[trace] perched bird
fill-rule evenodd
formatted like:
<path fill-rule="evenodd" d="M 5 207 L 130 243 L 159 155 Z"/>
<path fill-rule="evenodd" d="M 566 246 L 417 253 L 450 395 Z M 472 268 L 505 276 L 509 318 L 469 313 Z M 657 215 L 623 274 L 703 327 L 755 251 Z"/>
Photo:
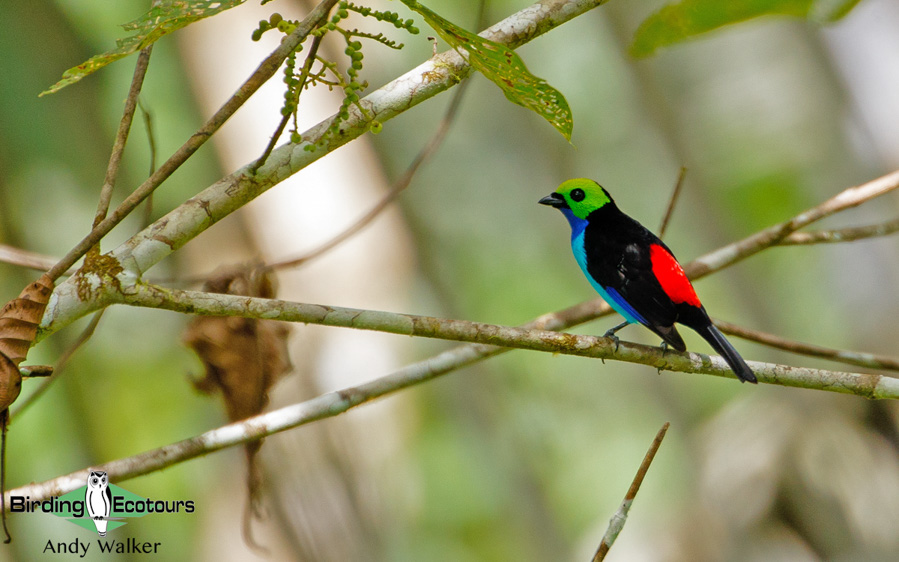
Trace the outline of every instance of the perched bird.
<path fill-rule="evenodd" d="M 686 350 L 685 343 L 674 326 L 676 322 L 691 328 L 703 337 L 726 361 L 741 382 L 757 383 L 757 379 L 750 368 L 726 338 L 712 323 L 681 266 L 667 246 L 656 236 L 638 222 L 625 214 L 618 208 L 606 190 L 593 180 L 580 178 L 566 181 L 553 193 L 540 199 L 539 203 L 560 209 L 570 223 L 572 249 L 576 260 L 591 284 L 609 305 L 625 318 L 625 322 L 609 330 L 604 336 L 616 339 L 615 332 L 631 323 L 643 324 L 662 338 L 666 344 L 681 352 Z"/>

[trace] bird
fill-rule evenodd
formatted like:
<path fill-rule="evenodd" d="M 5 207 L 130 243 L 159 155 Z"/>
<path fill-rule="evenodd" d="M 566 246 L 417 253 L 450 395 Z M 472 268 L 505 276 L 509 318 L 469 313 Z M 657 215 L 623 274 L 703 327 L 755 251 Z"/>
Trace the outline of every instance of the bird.
<path fill-rule="evenodd" d="M 609 305 L 624 318 L 624 322 L 607 331 L 604 335 L 618 343 L 616 332 L 632 323 L 641 323 L 663 339 L 663 348 L 668 345 L 680 352 L 686 351 L 686 346 L 674 323 L 689 327 L 701 336 L 722 356 L 741 382 L 757 383 L 756 376 L 733 346 L 713 324 L 681 266 L 670 249 L 654 234 L 637 221 L 621 211 L 607 191 L 598 182 L 584 178 L 575 178 L 563 182 L 556 191 L 540 199 L 538 203 L 559 209 L 569 222 L 571 229 L 571 245 L 575 259 L 592 286 Z"/>

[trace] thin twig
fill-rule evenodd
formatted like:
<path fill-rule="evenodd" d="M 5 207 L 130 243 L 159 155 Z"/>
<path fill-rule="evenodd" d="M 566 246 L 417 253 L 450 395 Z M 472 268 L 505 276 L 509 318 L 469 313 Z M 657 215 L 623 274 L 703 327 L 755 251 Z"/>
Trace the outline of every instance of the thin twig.
<path fill-rule="evenodd" d="M 23 400 L 19 400 L 16 407 L 11 413 L 11 417 L 19 416 L 23 411 L 38 400 L 61 375 L 69 361 L 76 351 L 92 337 L 106 309 L 100 309 L 92 318 L 89 323 L 77 338 L 60 357 L 53 368 L 52 375 L 44 380 L 36 389 Z"/>
<path fill-rule="evenodd" d="M 850 242 L 869 238 L 885 236 L 899 232 L 899 217 L 886 222 L 878 224 L 830 230 L 807 232 L 795 232 L 782 240 L 779 245 L 802 245 Z"/>
<path fill-rule="evenodd" d="M 41 271 L 45 271 L 57 263 L 58 259 L 54 257 L 25 250 L 4 244 L 0 244 L 0 261 L 9 264 L 24 267 Z M 67 274 L 72 274 L 70 270 Z"/>
<path fill-rule="evenodd" d="M 663 239 L 675 206 L 679 198 L 687 170 L 686 166 L 682 166 L 667 206 L 666 211 L 658 230 L 658 238 Z"/>
<path fill-rule="evenodd" d="M 791 340 L 761 331 L 751 329 L 720 320 L 714 320 L 715 324 L 725 333 L 774 348 L 802 355 L 822 358 L 856 366 L 877 369 L 899 371 L 899 359 L 891 357 L 855 351 L 835 349 Z"/>
<path fill-rule="evenodd" d="M 260 157 L 250 168 L 249 173 L 254 176 L 257 171 L 265 162 L 275 147 L 283 132 L 291 118 L 296 118 L 296 110 L 283 116 L 275 132 L 272 136 L 267 146 Z M 297 98 L 295 101 L 298 108 L 301 95 L 304 90 L 307 81 L 310 75 L 312 67 L 316 59 L 318 50 L 322 39 L 322 35 L 316 35 L 313 39 L 309 52 L 306 57 L 301 73 L 299 86 L 297 88 Z"/>
<path fill-rule="evenodd" d="M 153 47 L 152 43 L 140 51 L 137 61 L 130 88 L 125 102 L 125 106 L 115 138 L 103 185 L 101 191 L 93 226 L 95 228 L 106 218 L 122 157 L 127 141 L 137 106 L 142 85 L 145 77 Z"/>
<path fill-rule="evenodd" d="M 143 119 L 148 142 L 149 156 L 149 171 L 148 176 L 151 176 L 155 173 L 157 165 L 157 157 L 156 142 L 152 120 L 152 115 L 149 110 L 145 108 L 144 104 L 139 99 L 139 106 Z M 142 222 L 144 229 L 152 222 L 153 198 L 152 192 L 145 200 L 143 221 Z"/>
<path fill-rule="evenodd" d="M 829 215 L 861 204 L 873 198 L 899 188 L 899 170 L 861 185 L 849 188 L 816 206 L 803 212 L 787 221 L 775 225 L 704 255 L 686 264 L 684 268 L 689 278 L 695 281 L 758 253 L 774 245 L 793 232 Z M 157 232 L 150 238 L 145 239 L 143 234 L 138 234 L 112 254 L 123 264 L 132 261 L 140 245 L 152 245 L 154 252 L 152 256 L 142 258 L 142 271 L 169 253 L 166 246 L 159 246 L 158 240 L 174 240 L 175 233 Z M 554 323 L 553 330 L 565 329 L 610 313 L 610 307 L 598 305 L 599 299 L 580 304 L 560 312 L 544 315 L 544 319 L 558 318 L 565 319 Z M 222 218 L 212 211 L 213 206 L 204 200 L 199 199 L 203 219 L 216 221 Z M 74 319 L 62 321 L 51 318 L 40 337 L 44 337 Z M 109 295 L 101 295 L 94 304 L 95 309 L 111 303 L 103 299 Z M 164 227 L 171 225 L 175 218 L 168 216 L 159 220 L 165 220 Z M 120 283 L 131 284 L 133 279 L 119 279 Z M 190 218 L 201 214 L 194 212 Z"/>
<path fill-rule="evenodd" d="M 25 365 L 23 366 L 19 366 L 20 375 L 24 378 L 43 378 L 52 376 L 54 367 L 46 365 Z"/>
<path fill-rule="evenodd" d="M 11 544 L 12 538 L 7 526 L 6 499 L 6 453 L 7 431 L 10 418 L 9 410 L 5 409 L 0 414 L 0 511 L 0 518 L 5 536 L 4 544 Z"/>
<path fill-rule="evenodd" d="M 609 525 L 593 558 L 593 562 L 602 562 L 625 524 L 630 508 L 637 493 L 671 423 L 665 422 L 657 434 L 645 456 L 629 488 L 621 505 L 611 519 Z"/>
<path fill-rule="evenodd" d="M 48 272 L 49 277 L 54 281 L 74 264 L 129 214 L 191 156 L 266 82 L 275 74 L 289 53 L 294 50 L 320 21 L 324 19 L 338 0 L 323 0 L 297 27 L 295 31 L 285 38 L 277 49 L 270 54 L 236 92 L 222 107 L 140 186 L 131 193 L 110 215 L 95 226 L 87 236 L 74 247 L 55 265 Z"/>

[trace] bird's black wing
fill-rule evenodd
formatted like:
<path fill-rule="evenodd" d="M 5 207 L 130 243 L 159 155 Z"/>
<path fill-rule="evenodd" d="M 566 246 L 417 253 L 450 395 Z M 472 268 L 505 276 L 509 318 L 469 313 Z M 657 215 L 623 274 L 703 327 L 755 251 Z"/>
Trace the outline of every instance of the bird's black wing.
<path fill-rule="evenodd" d="M 677 318 L 677 313 L 675 305 L 663 289 L 653 271 L 649 251 L 649 247 L 639 243 L 631 243 L 626 246 L 622 255 L 618 268 L 621 285 L 619 291 L 622 295 L 640 315 L 644 317 L 650 325 L 658 327 L 667 327 L 673 325 Z"/>
<path fill-rule="evenodd" d="M 659 239 L 637 222 L 626 216 L 626 222 L 619 223 L 617 228 L 612 230 L 605 228 L 595 234 L 597 239 L 591 241 L 591 227 L 587 227 L 585 249 L 587 253 L 588 272 L 603 286 L 615 291 L 645 321 L 645 325 L 655 332 L 674 348 L 683 351 L 686 346 L 674 327 L 678 315 L 676 306 L 665 292 L 653 272 L 650 251 L 651 244 L 662 244 Z"/>

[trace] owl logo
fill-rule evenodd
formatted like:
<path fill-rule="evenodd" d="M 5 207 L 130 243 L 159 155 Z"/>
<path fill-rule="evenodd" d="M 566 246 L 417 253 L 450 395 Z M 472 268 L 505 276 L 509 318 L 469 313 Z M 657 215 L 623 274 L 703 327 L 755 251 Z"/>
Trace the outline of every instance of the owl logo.
<path fill-rule="evenodd" d="M 106 536 L 107 526 L 107 520 L 110 515 L 112 506 L 112 498 L 111 491 L 108 484 L 108 477 L 106 472 L 102 471 L 91 471 L 87 480 L 87 486 L 85 494 L 85 504 L 89 515 L 93 520 L 100 537 Z"/>

